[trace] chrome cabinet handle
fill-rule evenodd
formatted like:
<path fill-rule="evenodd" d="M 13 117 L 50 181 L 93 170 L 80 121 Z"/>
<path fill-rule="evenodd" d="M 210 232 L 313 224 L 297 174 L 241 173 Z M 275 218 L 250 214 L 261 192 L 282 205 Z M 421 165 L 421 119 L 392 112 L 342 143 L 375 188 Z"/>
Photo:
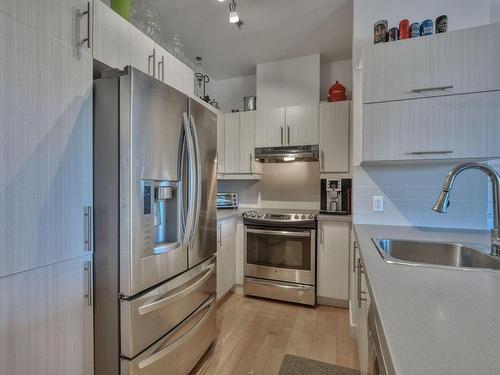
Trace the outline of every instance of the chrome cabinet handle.
<path fill-rule="evenodd" d="M 455 86 L 451 85 L 446 85 L 448 86 L 442 86 L 423 88 L 414 89 L 410 92 L 415 93 L 420 93 L 428 91 L 444 91 L 448 89 L 451 89 Z"/>
<path fill-rule="evenodd" d="M 219 237 L 219 241 L 218 239 L 219 246 L 222 246 L 222 235 L 221 224 L 218 225 Z"/>
<path fill-rule="evenodd" d="M 150 55 L 148 55 L 148 74 L 154 76 L 152 77 L 156 77 L 156 51 L 153 47 L 153 53 Z M 152 65 L 152 74 L 150 68 Z"/>
<path fill-rule="evenodd" d="M 367 301 L 367 299 L 362 297 L 367 292 L 362 291 L 361 286 L 361 274 L 365 272 L 362 271 L 362 264 L 361 259 L 358 258 L 358 271 L 357 273 L 358 277 L 357 282 L 358 280 L 358 308 L 360 308 L 362 307 L 362 303 L 363 301 Z"/>
<path fill-rule="evenodd" d="M 138 310 L 139 315 L 144 315 L 157 310 L 165 306 L 173 303 L 181 299 L 192 292 L 200 288 L 201 285 L 214 274 L 216 268 L 216 264 L 210 264 L 204 271 L 205 273 L 200 279 L 183 289 L 173 294 L 151 303 L 141 306 Z M 200 274 L 196 275 L 197 278 Z"/>
<path fill-rule="evenodd" d="M 92 213 L 90 205 L 83 208 L 85 209 L 84 210 L 84 251 L 92 251 Z"/>
<path fill-rule="evenodd" d="M 325 226 L 321 225 L 321 234 L 320 239 L 321 243 L 322 251 L 324 251 L 324 227 Z"/>
<path fill-rule="evenodd" d="M 92 262 L 90 261 L 85 261 L 84 263 L 84 267 L 85 289 L 84 296 L 87 301 L 87 305 L 92 306 L 93 302 L 92 287 Z"/>
<path fill-rule="evenodd" d="M 91 27 L 90 6 L 90 2 L 87 2 L 87 9 L 84 11 L 78 10 L 76 11 L 77 23 L 77 30 L 78 34 L 79 34 L 80 26 L 79 28 L 80 19 L 86 16 L 87 18 L 87 37 L 83 39 L 78 42 L 77 47 L 78 49 L 82 47 L 83 45 L 87 44 L 87 48 L 91 49 Z M 79 39 L 79 35 L 78 36 Z"/>
<path fill-rule="evenodd" d="M 438 150 L 434 151 L 415 151 L 407 153 L 410 155 L 434 155 L 447 154 L 451 154 L 455 151 L 449 150 Z"/>
<path fill-rule="evenodd" d="M 284 139 L 283 141 L 284 135 L 283 135 L 284 133 L 284 128 L 285 127 L 281 126 L 281 145 L 284 145 Z"/>
<path fill-rule="evenodd" d="M 155 351 L 149 356 L 138 363 L 139 369 L 143 369 L 152 364 L 163 358 L 182 345 L 188 340 L 203 326 L 210 316 L 216 305 L 215 301 L 215 297 L 212 297 L 200 307 L 197 311 L 201 311 L 206 308 L 207 310 L 202 319 L 190 330 L 185 334 L 176 340 L 171 344 L 165 347 L 161 347 Z M 190 319 L 186 319 L 183 323 L 173 330 L 171 334 L 173 336 L 177 332 L 182 329 L 185 324 L 189 324 Z"/>
<path fill-rule="evenodd" d="M 325 163 L 324 159 L 325 159 L 324 155 L 324 151 L 322 149 L 320 152 L 320 167 L 321 171 L 325 172 L 324 171 L 324 163 Z"/>
<path fill-rule="evenodd" d="M 254 168 L 252 166 L 253 156 L 251 152 L 249 156 L 249 161 L 250 173 L 253 173 L 252 169 Z"/>
<path fill-rule="evenodd" d="M 355 273 L 357 268 L 356 261 L 356 250 L 358 250 L 358 248 L 357 241 L 354 241 L 353 252 L 353 260 L 352 258 L 353 266 L 353 271 L 351 272 Z"/>
<path fill-rule="evenodd" d="M 288 132 L 288 145 L 292 144 L 291 143 L 290 138 L 290 128 L 291 127 L 287 126 Z"/>
<path fill-rule="evenodd" d="M 160 79 L 163 83 L 164 81 L 164 56 L 162 55 L 161 59 L 158 63 L 158 79 Z M 160 72 L 161 74 L 161 79 L 160 76 Z M 161 65 L 161 70 L 160 68 Z"/>

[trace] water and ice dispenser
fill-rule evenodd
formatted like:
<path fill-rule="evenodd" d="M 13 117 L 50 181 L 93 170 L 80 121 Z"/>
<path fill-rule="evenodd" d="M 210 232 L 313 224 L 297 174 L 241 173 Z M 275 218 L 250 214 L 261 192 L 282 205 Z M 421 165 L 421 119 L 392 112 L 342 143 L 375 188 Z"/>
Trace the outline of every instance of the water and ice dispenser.
<path fill-rule="evenodd" d="M 181 240 L 181 229 L 179 225 L 180 209 L 180 191 L 178 182 L 174 181 L 165 181 L 143 180 L 141 188 L 142 198 L 142 206 L 143 210 L 142 215 L 143 249 L 144 256 L 164 253 L 174 248 L 178 247 Z"/>

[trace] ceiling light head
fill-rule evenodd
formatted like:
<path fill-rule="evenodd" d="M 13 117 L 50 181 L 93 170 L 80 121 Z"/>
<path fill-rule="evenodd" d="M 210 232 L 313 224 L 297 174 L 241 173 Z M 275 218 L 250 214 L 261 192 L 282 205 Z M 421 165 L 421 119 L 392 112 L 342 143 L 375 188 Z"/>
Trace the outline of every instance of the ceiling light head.
<path fill-rule="evenodd" d="M 230 10 L 229 17 L 229 22 L 235 24 L 239 22 L 239 18 L 238 14 L 236 10 L 236 5 L 235 0 L 231 0 L 229 3 L 229 12 Z"/>

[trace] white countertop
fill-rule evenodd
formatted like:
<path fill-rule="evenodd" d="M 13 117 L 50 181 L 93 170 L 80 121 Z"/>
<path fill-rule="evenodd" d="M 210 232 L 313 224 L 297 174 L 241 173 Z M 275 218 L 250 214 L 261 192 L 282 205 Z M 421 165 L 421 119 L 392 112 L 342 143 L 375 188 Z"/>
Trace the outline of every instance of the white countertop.
<path fill-rule="evenodd" d="M 382 258 L 372 241 L 375 237 L 478 243 L 488 245 L 490 240 L 489 231 L 450 230 L 406 227 L 367 225 L 354 226 L 372 297 L 378 311 L 381 325 L 395 370 L 397 375 L 425 375 L 444 374 L 463 375 L 500 374 L 500 273 L 486 270 L 466 271 L 462 270 L 387 264 Z"/>

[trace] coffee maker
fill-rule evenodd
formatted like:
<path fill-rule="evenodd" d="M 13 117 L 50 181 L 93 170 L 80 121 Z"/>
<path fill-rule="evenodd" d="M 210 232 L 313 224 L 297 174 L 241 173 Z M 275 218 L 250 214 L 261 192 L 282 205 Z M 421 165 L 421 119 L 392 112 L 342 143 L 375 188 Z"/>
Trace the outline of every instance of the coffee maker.
<path fill-rule="evenodd" d="M 321 193 L 320 212 L 324 214 L 343 215 L 347 215 L 351 214 L 351 203 L 352 179 L 341 178 L 343 179 L 321 179 Z"/>

